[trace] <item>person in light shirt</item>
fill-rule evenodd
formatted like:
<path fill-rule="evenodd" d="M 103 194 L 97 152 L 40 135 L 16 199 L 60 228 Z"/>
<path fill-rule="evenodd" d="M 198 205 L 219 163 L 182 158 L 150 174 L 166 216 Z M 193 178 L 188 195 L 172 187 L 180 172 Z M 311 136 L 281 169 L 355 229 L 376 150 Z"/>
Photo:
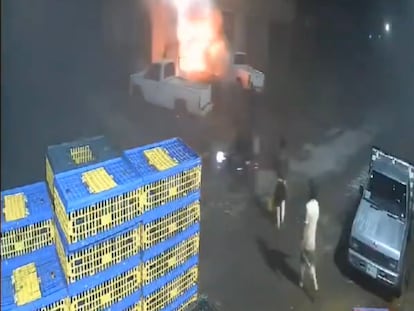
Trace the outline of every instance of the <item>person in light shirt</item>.
<path fill-rule="evenodd" d="M 300 277 L 299 286 L 303 288 L 303 283 L 305 275 L 305 272 L 309 272 L 313 282 L 314 288 L 317 292 L 318 288 L 318 285 L 315 264 L 316 238 L 317 227 L 319 216 L 319 204 L 317 198 L 317 191 L 314 183 L 311 181 L 309 184 L 309 199 L 306 205 L 306 213 L 304 229 L 303 234 L 303 238 L 301 244 L 301 254 Z"/>

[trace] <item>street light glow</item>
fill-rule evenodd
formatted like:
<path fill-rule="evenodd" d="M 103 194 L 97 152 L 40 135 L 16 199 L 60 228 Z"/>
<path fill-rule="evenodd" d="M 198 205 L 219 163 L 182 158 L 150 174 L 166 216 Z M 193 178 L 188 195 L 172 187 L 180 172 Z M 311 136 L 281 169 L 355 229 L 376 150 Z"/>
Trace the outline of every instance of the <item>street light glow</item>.
<path fill-rule="evenodd" d="M 390 24 L 389 23 L 385 23 L 385 31 L 388 32 L 390 31 Z"/>

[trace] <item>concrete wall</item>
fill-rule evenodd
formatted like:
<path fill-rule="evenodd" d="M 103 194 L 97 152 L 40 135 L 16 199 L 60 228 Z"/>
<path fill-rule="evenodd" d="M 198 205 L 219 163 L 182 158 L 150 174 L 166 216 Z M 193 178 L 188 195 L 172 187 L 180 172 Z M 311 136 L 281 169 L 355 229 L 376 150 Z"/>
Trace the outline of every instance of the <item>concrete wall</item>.
<path fill-rule="evenodd" d="M 126 62 L 125 65 L 133 71 L 141 67 L 150 60 L 151 47 L 150 26 L 148 13 L 143 1 L 139 0 L 106 0 L 101 2 L 101 13 L 100 11 L 102 41 L 104 45 L 105 52 L 114 58 L 118 58 L 120 62 Z"/>

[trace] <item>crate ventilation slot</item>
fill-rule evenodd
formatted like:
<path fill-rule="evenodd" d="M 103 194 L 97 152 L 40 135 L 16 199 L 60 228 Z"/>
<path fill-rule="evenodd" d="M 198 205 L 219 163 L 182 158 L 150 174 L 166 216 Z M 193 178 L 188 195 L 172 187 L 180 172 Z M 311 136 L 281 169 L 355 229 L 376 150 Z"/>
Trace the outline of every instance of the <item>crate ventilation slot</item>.
<path fill-rule="evenodd" d="M 147 159 L 148 163 L 153 166 L 159 171 L 163 171 L 171 168 L 177 165 L 178 161 L 174 159 L 169 155 L 167 150 L 164 148 L 158 147 L 156 148 L 144 151 L 144 154 Z"/>
<path fill-rule="evenodd" d="M 26 205 L 27 201 L 26 196 L 22 193 L 16 193 L 18 194 L 8 195 L 4 196 L 4 209 L 3 211 L 5 216 L 5 220 L 8 222 L 9 221 L 13 221 L 21 219 L 27 217 L 29 213 Z"/>
<path fill-rule="evenodd" d="M 117 186 L 116 182 L 114 181 L 112 176 L 108 174 L 104 168 L 99 168 L 83 173 L 82 176 L 82 181 L 87 187 L 90 193 L 94 194 L 109 190 Z"/>
<path fill-rule="evenodd" d="M 18 306 L 24 305 L 40 298 L 41 298 L 39 279 L 37 273 L 36 267 L 34 263 L 29 264 L 18 268 L 13 271 L 12 282 L 14 286 L 15 292 L 15 301 Z"/>
<path fill-rule="evenodd" d="M 89 145 L 84 145 L 86 146 L 82 146 L 74 147 L 70 148 L 70 154 L 72 159 L 74 163 L 78 165 L 85 164 L 91 162 L 95 160 L 95 158 L 91 149 Z"/>

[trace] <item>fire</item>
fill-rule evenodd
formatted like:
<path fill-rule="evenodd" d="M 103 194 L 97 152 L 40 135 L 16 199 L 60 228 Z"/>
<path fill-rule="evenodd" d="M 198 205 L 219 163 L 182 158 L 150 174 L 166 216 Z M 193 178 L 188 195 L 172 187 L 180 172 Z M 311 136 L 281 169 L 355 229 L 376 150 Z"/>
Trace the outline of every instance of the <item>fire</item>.
<path fill-rule="evenodd" d="M 228 57 L 228 51 L 226 42 L 222 27 L 222 17 L 220 12 L 215 6 L 212 0 L 171 0 L 174 6 L 177 14 L 176 34 L 179 45 L 178 49 L 179 61 L 179 67 L 181 71 L 188 75 L 204 73 L 219 76 L 225 73 Z"/>

